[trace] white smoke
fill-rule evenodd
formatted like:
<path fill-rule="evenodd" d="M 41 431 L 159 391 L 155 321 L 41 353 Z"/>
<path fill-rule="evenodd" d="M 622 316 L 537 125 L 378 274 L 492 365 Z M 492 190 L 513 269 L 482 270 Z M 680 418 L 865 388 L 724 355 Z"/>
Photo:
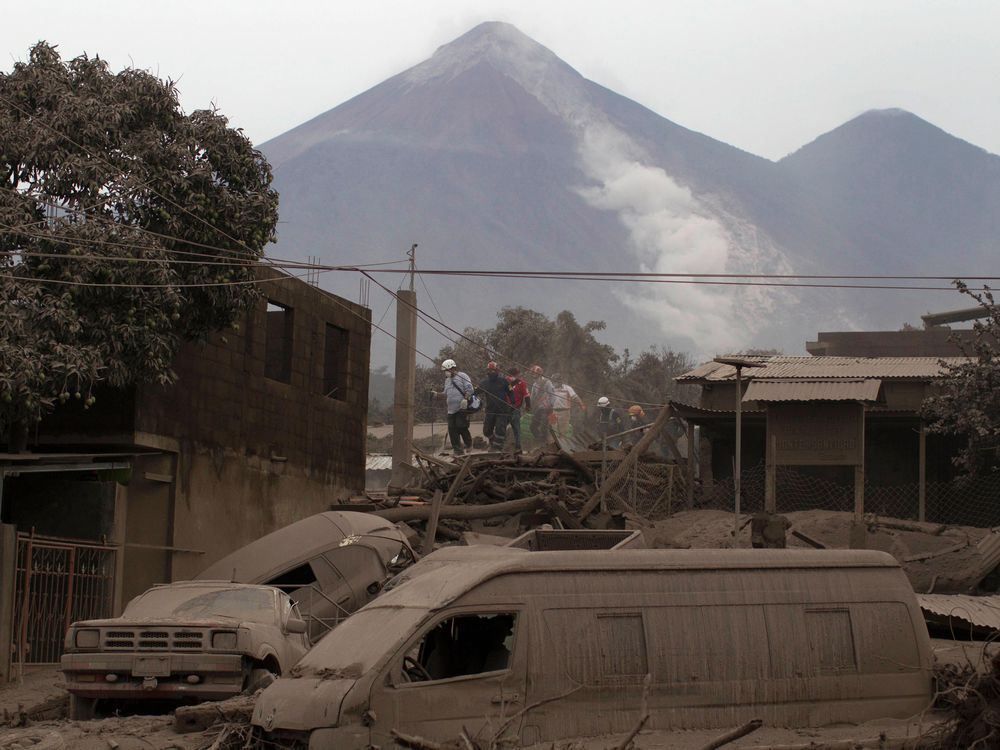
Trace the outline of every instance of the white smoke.
<path fill-rule="evenodd" d="M 579 190 L 580 194 L 595 207 L 616 212 L 629 233 L 631 248 L 644 272 L 673 273 L 725 273 L 729 259 L 730 241 L 724 226 L 705 212 L 688 189 L 675 182 L 662 168 L 642 163 L 635 155 L 637 149 L 616 128 L 592 122 L 584 131 L 580 147 L 585 171 L 599 185 Z M 677 283 L 633 284 L 618 293 L 625 304 L 657 324 L 665 335 L 689 337 L 703 352 L 728 350 L 746 340 L 734 324 L 732 295 L 715 287 Z"/>
<path fill-rule="evenodd" d="M 615 212 L 629 233 L 629 247 L 642 271 L 682 274 L 693 273 L 759 272 L 766 265 L 772 273 L 788 270 L 783 254 L 766 239 L 754 238 L 720 205 L 707 205 L 655 164 L 641 146 L 609 121 L 604 112 L 590 103 L 588 82 L 544 48 L 507 24 L 488 24 L 489 30 L 459 44 L 442 47 L 431 60 L 406 73 L 414 86 L 433 78 L 453 76 L 481 59 L 488 59 L 558 116 L 578 135 L 583 171 L 594 184 L 577 190 L 594 207 Z M 734 350 L 751 340 L 755 322 L 767 320 L 774 311 L 777 297 L 767 290 L 679 283 L 631 283 L 615 292 L 624 303 L 658 326 L 666 337 L 691 339 L 698 355 Z M 739 238 L 726 228 L 731 223 Z"/>

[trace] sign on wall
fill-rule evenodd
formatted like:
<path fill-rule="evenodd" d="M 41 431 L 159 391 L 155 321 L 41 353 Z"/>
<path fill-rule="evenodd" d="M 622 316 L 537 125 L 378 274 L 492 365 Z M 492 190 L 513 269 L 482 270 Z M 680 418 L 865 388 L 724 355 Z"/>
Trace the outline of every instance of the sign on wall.
<path fill-rule="evenodd" d="M 864 405 L 855 403 L 768 403 L 767 408 L 768 445 L 774 448 L 773 465 L 862 465 L 864 456 Z"/>

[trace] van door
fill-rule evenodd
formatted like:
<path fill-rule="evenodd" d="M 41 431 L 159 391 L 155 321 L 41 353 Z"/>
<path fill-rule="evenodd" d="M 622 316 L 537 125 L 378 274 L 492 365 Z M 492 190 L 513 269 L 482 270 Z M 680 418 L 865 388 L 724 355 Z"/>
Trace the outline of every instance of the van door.
<path fill-rule="evenodd" d="M 384 747 L 393 743 L 392 730 L 441 742 L 458 738 L 464 727 L 474 735 L 481 732 L 479 742 L 484 746 L 492 745 L 491 738 L 498 733 L 517 735 L 518 725 L 506 721 L 523 707 L 526 675 L 527 623 L 519 608 L 492 607 L 452 609 L 432 620 L 398 652 L 372 686 L 370 707 L 374 715 L 371 730 L 371 745 Z"/>

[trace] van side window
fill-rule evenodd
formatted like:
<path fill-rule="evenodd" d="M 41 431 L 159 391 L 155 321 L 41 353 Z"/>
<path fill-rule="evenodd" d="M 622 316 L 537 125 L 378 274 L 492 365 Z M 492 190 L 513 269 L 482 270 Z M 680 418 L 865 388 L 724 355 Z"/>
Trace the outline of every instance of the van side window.
<path fill-rule="evenodd" d="M 403 679 L 412 682 L 432 681 L 509 669 L 516 617 L 515 613 L 491 613 L 487 614 L 465 614 L 445 619 L 426 634 L 423 638 L 404 658 L 402 668 Z"/>
<path fill-rule="evenodd" d="M 575 681 L 584 684 L 612 683 L 617 684 L 641 682 L 649 670 L 646 638 L 643 616 L 640 612 L 622 613 L 606 610 L 582 609 L 545 610 L 544 617 L 549 636 L 567 674 Z"/>
<path fill-rule="evenodd" d="M 856 663 L 850 613 L 848 609 L 812 610 L 807 609 L 805 613 L 806 636 L 813 652 L 816 664 L 821 672 L 852 671 L 856 669 Z"/>

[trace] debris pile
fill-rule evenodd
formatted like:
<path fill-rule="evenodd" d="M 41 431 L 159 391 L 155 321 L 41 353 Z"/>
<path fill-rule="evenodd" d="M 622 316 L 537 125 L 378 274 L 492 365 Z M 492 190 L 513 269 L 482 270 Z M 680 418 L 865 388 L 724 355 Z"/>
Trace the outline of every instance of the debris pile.
<path fill-rule="evenodd" d="M 986 750 L 1000 748 L 1000 655 L 995 655 L 990 660 L 988 670 L 979 670 L 971 663 L 965 666 L 946 664 L 938 668 L 935 675 L 937 688 L 936 706 L 944 712 L 945 718 L 941 725 L 937 747 L 948 749 L 982 748 Z"/>
<path fill-rule="evenodd" d="M 491 541 L 488 537 L 508 539 L 545 524 L 567 529 L 599 529 L 624 528 L 626 514 L 633 511 L 627 499 L 609 492 L 637 461 L 650 466 L 663 460 L 642 452 L 641 443 L 630 450 L 587 450 L 570 452 L 554 445 L 526 454 L 472 454 L 454 463 L 419 451 L 414 454 L 417 469 L 406 487 L 398 488 L 372 512 L 394 522 L 404 522 L 424 539 L 423 554 L 430 552 L 432 541 Z"/>

